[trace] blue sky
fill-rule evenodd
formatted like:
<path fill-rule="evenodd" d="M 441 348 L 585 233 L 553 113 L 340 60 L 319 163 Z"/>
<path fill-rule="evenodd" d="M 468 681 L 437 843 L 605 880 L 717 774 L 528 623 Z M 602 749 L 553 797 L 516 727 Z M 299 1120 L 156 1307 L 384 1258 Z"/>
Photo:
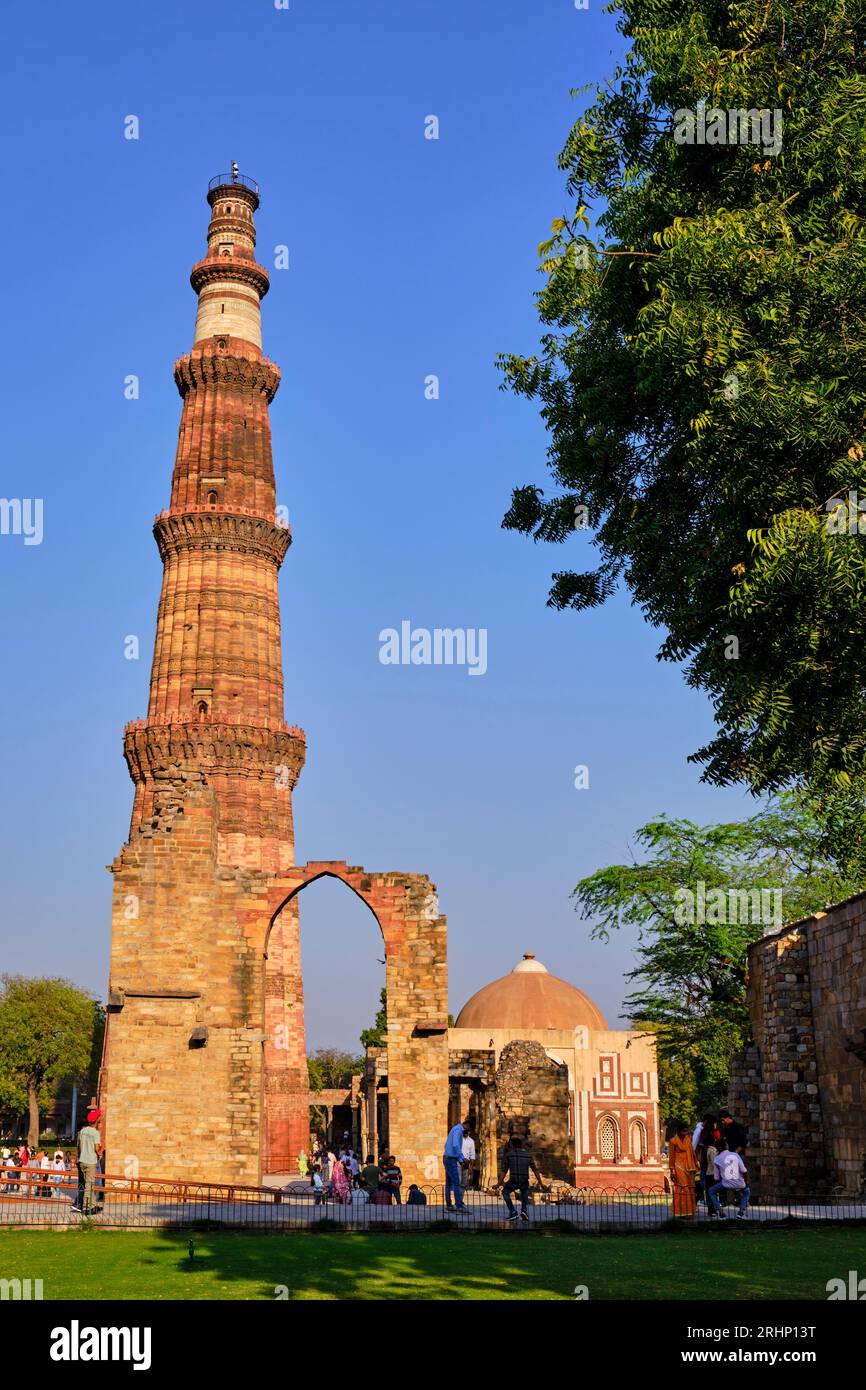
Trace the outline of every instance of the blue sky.
<path fill-rule="evenodd" d="M 552 971 L 584 987 L 615 1021 L 634 942 L 591 943 L 568 898 L 578 877 L 624 856 L 633 829 L 661 810 L 706 821 L 748 815 L 753 805 L 740 791 L 703 788 L 685 758 L 711 730 L 709 705 L 654 659 L 659 639 L 622 595 L 592 615 L 553 614 L 544 605 L 551 570 L 581 565 L 588 537 L 545 548 L 499 528 L 513 484 L 545 480 L 545 435 L 533 404 L 500 393 L 496 352 L 531 350 L 538 340 L 536 247 L 566 203 L 556 156 L 581 105 L 570 90 L 610 75 L 622 46 L 611 15 L 561 0 L 444 0 L 435 6 L 398 0 L 293 0 L 285 12 L 271 0 L 152 1 L 146 6 L 20 7 L 6 20 L 7 66 L 2 97 L 6 160 L 3 496 L 44 499 L 43 544 L 0 535 L 3 605 L 0 836 L 3 970 L 64 975 L 102 995 L 109 962 L 110 862 L 126 837 L 133 791 L 120 750 L 123 723 L 145 711 L 160 572 L 151 519 L 167 503 L 180 411 L 171 365 L 191 344 L 196 301 L 187 274 L 205 250 L 207 180 L 234 160 L 262 186 L 258 255 L 270 267 L 277 244 L 291 252 L 263 305 L 265 351 L 283 370 L 271 416 L 279 502 L 288 507 L 295 539 L 280 579 L 287 718 L 307 730 L 308 760 L 295 797 L 298 859 L 341 857 L 356 865 L 429 873 L 448 917 L 451 1009 L 533 949 Z M 318 883 L 301 898 L 309 1044 L 351 1046 L 374 1012 L 383 954 L 374 919 L 339 884 Z M 378 633 L 407 619 L 417 626 L 488 629 L 488 673 L 473 679 L 463 668 L 380 665 Z M 124 638 L 140 636 L 141 660 L 124 659 Z M 140 400 L 124 399 L 124 377 L 140 376 Z M 589 765 L 590 788 L 574 790 L 576 764 Z M 139 116 L 140 139 L 124 140 L 124 118 Z M 440 399 L 424 399 L 427 375 L 440 377 Z M 439 118 L 440 139 L 424 139 L 425 117 Z"/>

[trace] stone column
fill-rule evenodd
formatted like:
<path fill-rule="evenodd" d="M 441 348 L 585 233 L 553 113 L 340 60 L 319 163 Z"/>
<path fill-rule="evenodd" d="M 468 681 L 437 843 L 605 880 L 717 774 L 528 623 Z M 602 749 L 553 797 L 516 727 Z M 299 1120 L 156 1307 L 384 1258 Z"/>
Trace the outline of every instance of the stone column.
<path fill-rule="evenodd" d="M 264 1172 L 294 1171 L 299 1151 L 308 1142 L 310 1093 L 305 1049 L 303 984 L 301 968 L 298 901 L 293 898 L 278 916 L 271 931 L 265 973 L 265 1026 L 266 1038 L 264 1058 L 265 1122 L 266 1142 L 263 1162 Z"/>

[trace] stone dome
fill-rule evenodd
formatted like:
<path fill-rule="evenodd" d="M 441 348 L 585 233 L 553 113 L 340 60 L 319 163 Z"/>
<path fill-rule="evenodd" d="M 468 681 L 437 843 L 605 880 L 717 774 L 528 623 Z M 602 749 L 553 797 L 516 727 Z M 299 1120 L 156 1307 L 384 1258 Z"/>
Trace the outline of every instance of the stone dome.
<path fill-rule="evenodd" d="M 598 1006 L 583 992 L 560 978 L 551 975 L 533 953 L 527 953 L 510 973 L 490 983 L 475 993 L 462 1008 L 455 1023 L 456 1028 L 505 1029 L 517 1034 L 522 1029 L 552 1029 L 570 1031 L 583 1025 L 592 1030 L 607 1030 L 607 1023 Z"/>

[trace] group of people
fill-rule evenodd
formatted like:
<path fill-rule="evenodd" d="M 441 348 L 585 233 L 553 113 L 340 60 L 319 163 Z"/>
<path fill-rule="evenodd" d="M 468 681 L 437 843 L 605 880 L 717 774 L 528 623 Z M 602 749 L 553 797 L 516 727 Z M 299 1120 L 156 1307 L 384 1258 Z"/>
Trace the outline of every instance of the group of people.
<path fill-rule="evenodd" d="M 402 1204 L 403 1175 L 394 1155 L 386 1152 L 382 1154 L 377 1162 L 372 1154 L 367 1155 L 363 1168 L 353 1149 L 344 1145 L 336 1154 L 326 1144 L 314 1145 L 310 1157 L 303 1150 L 299 1156 L 299 1167 L 302 1176 L 309 1176 L 309 1183 L 314 1195 L 314 1205 L 319 1206 L 330 1198 L 342 1206 L 351 1203 L 370 1203 L 376 1205 Z M 427 1197 L 414 1182 L 409 1186 L 406 1196 L 406 1205 L 427 1205 Z"/>
<path fill-rule="evenodd" d="M 49 1198 L 76 1166 L 78 1175 L 78 1189 L 71 1210 L 80 1215 L 92 1215 L 101 1209 L 96 1196 L 97 1174 L 103 1155 L 100 1132 L 96 1127 L 101 1117 L 100 1109 L 93 1109 L 87 1113 L 87 1121 L 78 1132 L 76 1163 L 62 1149 L 55 1149 L 52 1157 L 42 1148 L 37 1149 L 22 1142 L 16 1148 L 4 1147 L 0 1153 L 0 1195 L 15 1195 L 26 1189 L 25 1195 L 33 1195 L 38 1199 Z M 35 1181 L 22 1178 L 24 1173 L 38 1174 Z"/>
<path fill-rule="evenodd" d="M 72 1167 L 71 1161 L 61 1149 L 54 1150 L 52 1157 L 42 1148 L 37 1149 L 22 1142 L 15 1150 L 5 1146 L 0 1153 L 0 1191 L 6 1195 L 20 1191 L 23 1172 L 39 1171 L 40 1177 L 34 1189 L 35 1196 L 42 1198 L 51 1196 L 51 1187 L 59 1185 Z"/>
<path fill-rule="evenodd" d="M 698 1201 L 705 1202 L 709 1216 L 718 1220 L 727 1218 L 721 1200 L 731 1194 L 737 1205 L 736 1219 L 745 1219 L 752 1193 L 747 1181 L 748 1172 L 744 1158 L 747 1142 L 747 1132 L 726 1110 L 718 1116 L 706 1114 L 691 1133 L 686 1122 L 679 1121 L 668 1146 L 674 1217 L 696 1217 Z"/>
<path fill-rule="evenodd" d="M 468 1118 L 452 1126 L 446 1139 L 443 1155 L 445 1174 L 445 1208 L 461 1214 L 468 1210 L 464 1198 L 464 1190 L 472 1180 L 476 1153 L 473 1134 Z M 528 1221 L 529 1185 L 530 1174 L 534 1174 L 540 1191 L 547 1191 L 533 1157 L 522 1137 L 512 1136 L 509 1140 L 504 1154 L 502 1196 L 507 1209 L 509 1222 Z M 521 1204 L 519 1213 L 515 1207 L 512 1198 L 514 1191 L 519 1194 Z"/>
<path fill-rule="evenodd" d="M 364 1165 L 346 1140 L 336 1154 L 326 1141 L 314 1143 L 309 1156 L 303 1149 L 298 1157 L 301 1176 L 308 1178 L 316 1207 L 331 1199 L 339 1204 L 366 1203 L 381 1205 L 403 1204 L 403 1175 L 395 1156 L 384 1149 L 378 1160 L 368 1153 Z M 478 1182 L 477 1153 L 473 1128 L 467 1119 L 452 1126 L 445 1143 L 443 1157 L 445 1172 L 445 1205 L 448 1210 L 464 1214 L 468 1209 L 465 1199 L 466 1191 Z M 502 1195 L 510 1222 L 528 1221 L 530 1175 L 535 1175 L 540 1191 L 547 1191 L 533 1157 L 521 1138 L 513 1136 L 505 1149 Z M 411 1183 L 405 1194 L 405 1205 L 427 1206 L 428 1198 L 416 1183 Z M 520 1196 L 519 1212 L 512 1199 L 514 1192 Z"/>

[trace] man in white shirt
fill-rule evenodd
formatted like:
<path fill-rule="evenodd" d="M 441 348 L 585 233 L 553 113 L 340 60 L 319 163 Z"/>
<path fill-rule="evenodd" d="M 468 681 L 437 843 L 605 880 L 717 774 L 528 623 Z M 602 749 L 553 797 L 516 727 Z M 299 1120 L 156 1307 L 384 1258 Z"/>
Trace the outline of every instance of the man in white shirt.
<path fill-rule="evenodd" d="M 713 1170 L 716 1182 L 708 1188 L 708 1197 L 716 1218 L 724 1220 L 724 1214 L 721 1210 L 718 1194 L 724 1189 L 736 1192 L 739 1198 L 738 1220 L 745 1217 L 750 1198 L 750 1189 L 746 1182 L 747 1169 L 738 1149 L 730 1149 L 725 1145 L 714 1160 Z"/>
<path fill-rule="evenodd" d="M 462 1145 L 463 1166 L 461 1172 L 461 1183 L 464 1188 L 470 1188 L 473 1184 L 473 1177 L 476 1159 L 476 1148 L 474 1138 L 471 1130 L 467 1130 L 464 1134 Z"/>

